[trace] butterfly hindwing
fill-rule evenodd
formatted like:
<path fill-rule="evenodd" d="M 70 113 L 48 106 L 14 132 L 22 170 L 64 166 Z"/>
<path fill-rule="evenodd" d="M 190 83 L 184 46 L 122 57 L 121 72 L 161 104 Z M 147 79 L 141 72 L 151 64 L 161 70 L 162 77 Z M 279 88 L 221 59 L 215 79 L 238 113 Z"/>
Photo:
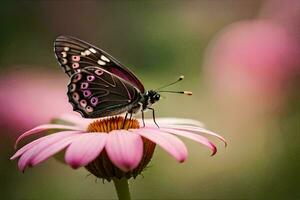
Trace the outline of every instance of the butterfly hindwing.
<path fill-rule="evenodd" d="M 73 106 L 73 109 L 78 112 L 84 117 L 88 118 L 92 118 L 108 116 L 120 114 L 128 110 L 139 100 L 140 96 L 140 91 L 129 83 L 111 73 L 104 70 L 98 67 L 88 67 L 81 69 L 81 71 L 76 73 L 71 76 L 71 80 L 68 86 L 68 94 L 69 100 Z"/>
<path fill-rule="evenodd" d="M 70 76 L 78 72 L 82 69 L 89 66 L 96 66 L 105 70 L 123 79 L 130 83 L 137 88 L 143 93 L 144 89 L 143 84 L 139 80 L 128 68 L 124 66 L 118 61 L 110 55 L 104 51 L 90 44 L 76 38 L 67 36 L 59 36 L 56 40 L 54 44 L 54 49 L 57 59 L 62 67 L 63 67 L 66 73 Z"/>

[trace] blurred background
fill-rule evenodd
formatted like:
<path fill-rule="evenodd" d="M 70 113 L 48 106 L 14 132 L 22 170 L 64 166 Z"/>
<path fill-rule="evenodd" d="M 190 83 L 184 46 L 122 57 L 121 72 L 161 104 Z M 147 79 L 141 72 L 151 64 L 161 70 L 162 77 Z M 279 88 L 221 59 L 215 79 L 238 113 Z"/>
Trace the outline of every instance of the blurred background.
<path fill-rule="evenodd" d="M 0 35 L 0 118 L 1 137 L 0 146 L 0 187 L 1 199 L 109 199 L 116 198 L 113 184 L 98 182 L 83 169 L 73 170 L 68 166 L 51 159 L 23 174 L 17 170 L 17 163 L 8 159 L 14 153 L 13 144 L 18 135 L 31 128 L 42 123 L 47 123 L 51 118 L 63 113 L 73 111 L 67 100 L 66 93 L 68 78 L 57 63 L 53 51 L 53 42 L 57 36 L 62 34 L 74 36 L 91 43 L 107 51 L 132 70 L 143 82 L 148 89 L 155 88 L 175 80 L 180 75 L 184 74 L 186 78 L 182 83 L 172 86 L 173 89 L 194 91 L 191 97 L 169 94 L 155 106 L 157 117 L 175 117 L 192 118 L 202 121 L 206 127 L 219 133 L 227 139 L 229 143 L 227 149 L 217 140 L 218 152 L 213 158 L 207 149 L 193 142 L 186 140 L 189 151 L 189 157 L 186 163 L 179 164 L 158 147 L 150 166 L 143 175 L 130 182 L 132 198 L 140 199 L 300 199 L 300 80 L 300 0 L 294 0 L 228 0 L 218 1 L 201 0 L 197 1 L 40 1 L 2 1 L 0 11 L 1 28 Z"/>

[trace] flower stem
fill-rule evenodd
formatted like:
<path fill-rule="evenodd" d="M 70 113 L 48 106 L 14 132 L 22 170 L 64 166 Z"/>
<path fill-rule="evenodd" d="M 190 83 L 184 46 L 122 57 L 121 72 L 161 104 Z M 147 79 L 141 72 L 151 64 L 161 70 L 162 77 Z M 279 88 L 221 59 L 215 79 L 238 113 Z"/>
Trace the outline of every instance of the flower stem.
<path fill-rule="evenodd" d="M 122 179 L 114 178 L 113 181 L 117 192 L 118 198 L 120 200 L 131 200 L 129 189 L 128 182 L 126 178 L 120 178 Z"/>

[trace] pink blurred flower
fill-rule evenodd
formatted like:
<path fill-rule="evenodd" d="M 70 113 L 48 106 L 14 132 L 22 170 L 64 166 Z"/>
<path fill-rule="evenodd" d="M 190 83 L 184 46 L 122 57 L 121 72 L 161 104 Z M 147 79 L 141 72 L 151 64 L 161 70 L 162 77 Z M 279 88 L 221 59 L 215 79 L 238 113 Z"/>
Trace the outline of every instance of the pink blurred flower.
<path fill-rule="evenodd" d="M 206 53 L 205 61 L 204 65 L 215 90 L 223 98 L 242 98 L 242 101 L 249 102 L 253 105 L 260 105 L 264 107 L 274 108 L 281 104 L 285 92 L 289 82 L 295 72 L 299 71 L 300 57 L 300 50 L 297 41 L 281 26 L 269 20 L 250 20 L 235 23 L 229 26 L 219 33 L 215 39 L 211 43 Z"/>
<path fill-rule="evenodd" d="M 52 118 L 63 113 L 72 112 L 72 107 L 69 105 L 66 94 L 66 88 L 67 80 L 64 74 L 60 75 L 47 71 L 41 72 L 30 70 L 26 66 L 26 70 L 22 70 L 10 72 L 1 77 L 0 84 L 0 88 L 1 92 L 0 99 L 1 104 L 0 111 L 1 112 L 0 127 L 7 128 L 16 133 L 19 131 L 23 131 L 44 122 L 48 121 Z"/>
<path fill-rule="evenodd" d="M 66 148 L 65 157 L 65 162 L 69 164 L 74 169 L 85 166 L 93 174 L 101 178 L 105 178 L 109 180 L 115 176 L 121 178 L 125 172 L 128 177 L 135 176 L 143 170 L 151 159 L 156 143 L 179 162 L 184 162 L 188 154 L 186 147 L 182 141 L 178 139 L 175 135 L 186 137 L 206 146 L 212 151 L 212 155 L 216 154 L 217 149 L 215 145 L 205 137 L 198 133 L 202 133 L 214 136 L 220 139 L 226 144 L 225 139 L 217 134 L 203 128 L 199 126 L 199 122 L 193 120 L 183 119 L 156 119 L 160 126 L 159 128 L 149 120 L 146 120 L 146 127 L 139 127 L 139 121 L 135 119 L 131 120 L 126 120 L 125 129 L 122 129 L 124 117 L 115 117 L 98 120 L 83 119 L 72 115 L 67 115 L 60 118 L 62 120 L 73 124 L 74 125 L 51 124 L 42 125 L 28 131 L 20 136 L 16 142 L 16 145 L 24 138 L 35 134 L 44 132 L 48 130 L 56 130 L 57 132 L 37 139 L 24 146 L 15 153 L 11 159 L 16 159 L 20 156 L 18 164 L 19 170 L 23 171 L 28 167 L 34 166 L 42 162 L 62 150 Z M 118 169 L 113 169 L 115 165 Z M 119 168 L 121 171 L 117 172 Z"/>

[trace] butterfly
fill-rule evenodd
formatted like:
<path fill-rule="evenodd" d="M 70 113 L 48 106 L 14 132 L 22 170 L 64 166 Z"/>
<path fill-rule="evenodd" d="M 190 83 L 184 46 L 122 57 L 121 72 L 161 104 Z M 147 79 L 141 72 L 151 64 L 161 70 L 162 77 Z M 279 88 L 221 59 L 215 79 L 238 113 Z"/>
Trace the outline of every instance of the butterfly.
<path fill-rule="evenodd" d="M 148 109 L 153 111 L 153 119 L 156 125 L 154 108 L 150 107 L 155 103 L 160 100 L 160 92 L 169 92 L 186 94 L 191 95 L 191 92 L 185 91 L 180 92 L 172 91 L 166 91 L 150 90 L 146 91 L 140 80 L 127 68 L 109 54 L 93 45 L 76 38 L 68 36 L 58 36 L 54 43 L 54 49 L 57 60 L 66 73 L 70 78 L 70 82 L 68 85 L 68 90 L 67 94 L 70 102 L 73 106 L 73 110 L 78 112 L 85 118 L 97 118 L 117 115 L 126 113 L 125 120 L 129 113 L 131 118 L 131 115 L 142 111 L 142 117 L 144 120 L 144 111 Z M 173 84 L 183 79 L 182 75 L 177 81 L 160 88 L 161 89 Z"/>

